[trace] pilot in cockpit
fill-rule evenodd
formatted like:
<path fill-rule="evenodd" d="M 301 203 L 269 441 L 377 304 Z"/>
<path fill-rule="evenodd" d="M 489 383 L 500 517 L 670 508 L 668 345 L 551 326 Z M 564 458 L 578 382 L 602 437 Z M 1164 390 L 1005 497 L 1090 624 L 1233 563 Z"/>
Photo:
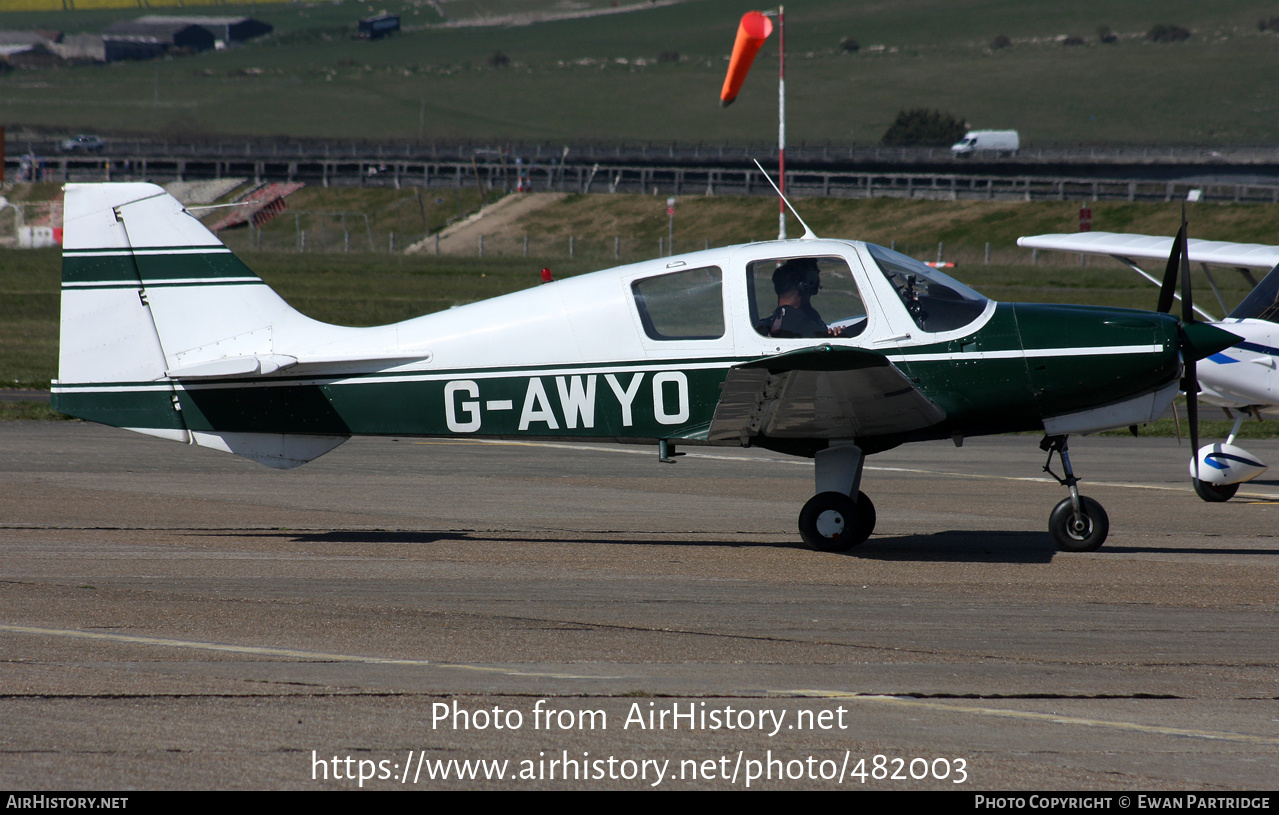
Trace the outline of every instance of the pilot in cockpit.
<path fill-rule="evenodd" d="M 772 315 L 756 326 L 760 333 L 774 338 L 812 338 L 843 335 L 843 327 L 829 328 L 809 300 L 821 290 L 820 272 L 816 258 L 795 258 L 787 261 L 777 268 L 772 277 L 773 284 L 778 297 L 778 306 Z"/>

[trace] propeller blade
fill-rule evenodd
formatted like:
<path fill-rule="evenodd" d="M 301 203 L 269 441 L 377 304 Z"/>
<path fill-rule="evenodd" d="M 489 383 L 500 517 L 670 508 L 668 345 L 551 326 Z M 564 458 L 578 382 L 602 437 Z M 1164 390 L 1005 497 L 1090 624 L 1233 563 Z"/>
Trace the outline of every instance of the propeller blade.
<path fill-rule="evenodd" d="M 1161 287 L 1156 311 L 1163 313 L 1170 313 L 1176 287 L 1177 272 L 1180 265 L 1180 250 L 1181 244 L 1185 237 L 1186 225 L 1184 219 L 1182 226 L 1173 242 Z"/>
<path fill-rule="evenodd" d="M 1183 211 L 1182 227 L 1179 231 L 1178 239 L 1180 256 L 1179 260 L 1182 289 L 1182 320 L 1183 324 L 1193 323 L 1195 319 L 1192 297 L 1192 287 L 1190 275 L 1190 266 L 1188 256 L 1188 248 L 1187 225 Z"/>
<path fill-rule="evenodd" d="M 1173 251 L 1178 253 L 1178 265 L 1181 269 L 1182 279 L 1182 364 L 1184 368 L 1182 379 L 1182 389 L 1186 394 L 1186 422 L 1191 432 L 1191 461 L 1198 482 L 1198 378 L 1195 363 L 1207 355 L 1201 353 L 1206 338 L 1204 329 L 1216 327 L 1196 323 L 1191 281 L 1191 261 L 1187 236 L 1186 213 L 1186 203 L 1182 202 L 1182 228 L 1178 230 Z M 1163 290 L 1160 290 L 1160 299 L 1163 299 Z M 1220 333 L 1229 335 L 1229 331 L 1220 331 Z"/>
<path fill-rule="evenodd" d="M 1182 382 L 1182 387 L 1186 395 L 1188 425 L 1192 451 L 1192 461 L 1195 479 L 1199 480 L 1199 456 L 1198 411 L 1197 398 L 1199 388 L 1196 373 L 1196 361 L 1192 358 L 1185 363 L 1185 375 Z"/>
<path fill-rule="evenodd" d="M 1198 403 L 1197 358 L 1194 352 L 1192 336 L 1198 333 L 1193 308 L 1187 236 L 1188 228 L 1184 201 L 1182 207 L 1182 220 L 1174 249 L 1179 255 L 1178 260 L 1182 289 L 1182 318 L 1181 335 L 1183 339 L 1183 376 L 1181 387 L 1186 396 L 1188 428 L 1191 444 L 1194 479 L 1199 480 L 1198 455 L 1199 445 L 1198 422 Z"/>

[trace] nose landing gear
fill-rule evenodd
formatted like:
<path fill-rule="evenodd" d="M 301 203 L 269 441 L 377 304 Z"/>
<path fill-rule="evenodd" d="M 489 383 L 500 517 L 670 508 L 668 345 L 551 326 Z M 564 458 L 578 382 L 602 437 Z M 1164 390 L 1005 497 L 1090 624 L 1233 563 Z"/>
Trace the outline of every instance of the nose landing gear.
<path fill-rule="evenodd" d="M 1081 552 L 1094 551 L 1104 543 L 1108 534 L 1109 523 L 1107 514 L 1100 504 L 1094 500 L 1080 495 L 1070 462 L 1066 435 L 1045 436 L 1040 445 L 1041 449 L 1047 451 L 1048 457 L 1043 469 L 1061 484 L 1069 489 L 1071 495 L 1055 506 L 1049 517 L 1049 530 L 1055 544 L 1062 551 Z M 1054 451 L 1059 456 L 1065 476 L 1060 478 L 1051 468 L 1051 462 Z"/>

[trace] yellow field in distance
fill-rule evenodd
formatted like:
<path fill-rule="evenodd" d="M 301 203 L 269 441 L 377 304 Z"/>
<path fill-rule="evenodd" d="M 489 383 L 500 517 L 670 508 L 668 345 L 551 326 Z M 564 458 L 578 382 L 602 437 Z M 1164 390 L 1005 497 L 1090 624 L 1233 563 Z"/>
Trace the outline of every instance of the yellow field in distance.
<path fill-rule="evenodd" d="M 133 8 L 144 9 L 167 7 L 217 6 L 226 4 L 226 0 L 0 0 L 0 12 L 13 11 L 67 11 L 101 9 Z"/>

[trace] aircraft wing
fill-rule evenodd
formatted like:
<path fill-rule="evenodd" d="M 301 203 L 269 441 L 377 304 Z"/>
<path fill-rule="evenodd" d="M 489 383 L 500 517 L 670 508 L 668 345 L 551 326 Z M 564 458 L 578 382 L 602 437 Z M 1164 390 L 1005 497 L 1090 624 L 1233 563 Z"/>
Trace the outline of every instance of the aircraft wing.
<path fill-rule="evenodd" d="M 709 441 L 747 439 L 761 434 L 774 438 L 853 438 L 917 430 L 944 421 L 946 413 L 914 387 L 903 373 L 880 353 L 860 349 L 823 345 L 747 362 L 732 368 L 724 384 L 708 434 Z"/>
<path fill-rule="evenodd" d="M 1171 251 L 1173 238 L 1124 233 L 1096 232 L 1036 235 L 1018 238 L 1017 244 L 1022 247 L 1090 254 L 1097 254 L 1129 259 L 1149 259 L 1166 261 Z M 1189 261 L 1218 266 L 1271 269 L 1279 264 L 1279 246 L 1189 239 L 1188 244 Z"/>

